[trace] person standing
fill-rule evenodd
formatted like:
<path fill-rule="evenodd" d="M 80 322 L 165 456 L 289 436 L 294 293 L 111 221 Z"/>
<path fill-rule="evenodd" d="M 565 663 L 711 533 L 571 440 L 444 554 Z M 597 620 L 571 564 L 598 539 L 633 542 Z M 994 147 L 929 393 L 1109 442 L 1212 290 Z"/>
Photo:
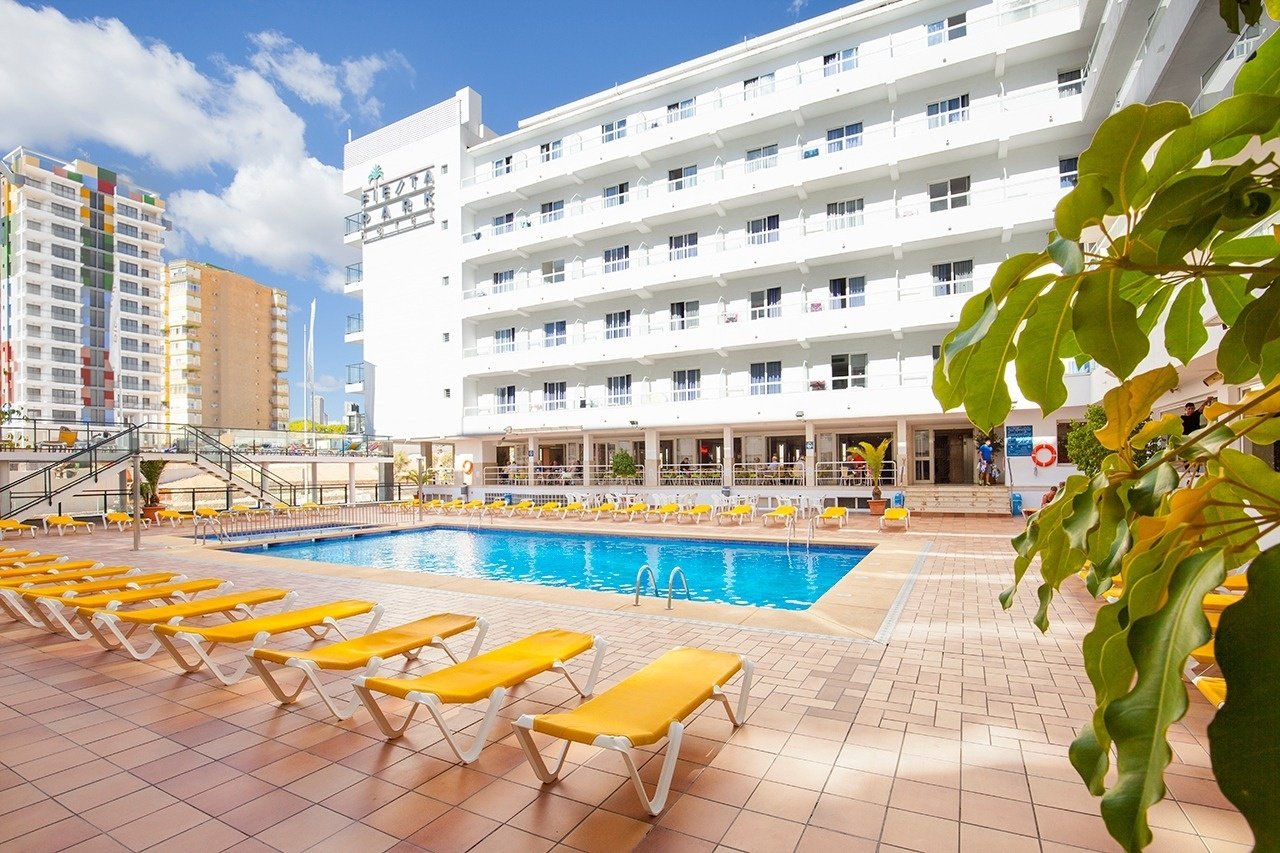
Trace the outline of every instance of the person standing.
<path fill-rule="evenodd" d="M 1187 436 L 1191 435 L 1202 428 L 1201 415 L 1206 405 L 1214 399 L 1208 397 L 1198 408 L 1193 402 L 1185 403 L 1184 412 L 1181 417 L 1183 428 L 1183 435 Z"/>
<path fill-rule="evenodd" d="M 979 448 L 980 459 L 979 466 L 979 474 L 980 484 L 987 486 L 992 485 L 992 479 L 991 475 L 994 450 L 993 444 L 991 439 L 987 438 Z"/>

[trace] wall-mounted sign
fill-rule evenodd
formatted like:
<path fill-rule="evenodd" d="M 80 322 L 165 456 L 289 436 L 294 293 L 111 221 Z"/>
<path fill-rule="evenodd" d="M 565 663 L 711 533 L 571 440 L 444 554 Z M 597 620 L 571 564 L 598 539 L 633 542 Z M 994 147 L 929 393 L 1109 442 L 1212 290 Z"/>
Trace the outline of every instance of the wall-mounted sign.
<path fill-rule="evenodd" d="M 1029 425 L 1011 425 L 1006 427 L 1006 434 L 1005 453 L 1007 458 L 1022 457 L 1030 457 L 1033 449 L 1033 428 Z"/>
<path fill-rule="evenodd" d="M 368 242 L 435 223 L 434 178 L 432 167 L 426 167 L 392 179 L 386 179 L 380 166 L 375 165 L 370 172 L 368 184 L 361 197 L 361 222 L 364 240 Z"/>
<path fill-rule="evenodd" d="M 806 441 L 805 448 L 806 452 L 813 452 L 815 448 L 815 441 Z"/>

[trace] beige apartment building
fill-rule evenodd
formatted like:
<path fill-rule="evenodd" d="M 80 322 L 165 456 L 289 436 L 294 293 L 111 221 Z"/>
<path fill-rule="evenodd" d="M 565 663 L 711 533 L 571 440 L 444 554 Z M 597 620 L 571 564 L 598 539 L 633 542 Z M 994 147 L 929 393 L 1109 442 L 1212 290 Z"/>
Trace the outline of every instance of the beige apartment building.
<path fill-rule="evenodd" d="M 216 428 L 285 429 L 289 418 L 287 367 L 287 296 L 285 291 L 265 286 L 244 275 L 209 264 L 183 259 L 167 264 L 165 283 L 165 402 L 170 423 Z"/>

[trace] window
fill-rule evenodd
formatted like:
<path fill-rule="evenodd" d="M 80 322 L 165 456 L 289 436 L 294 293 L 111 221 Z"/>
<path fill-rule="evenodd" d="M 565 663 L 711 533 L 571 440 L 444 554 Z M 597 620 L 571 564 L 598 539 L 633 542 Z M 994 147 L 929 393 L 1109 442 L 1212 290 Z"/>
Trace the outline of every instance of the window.
<path fill-rule="evenodd" d="M 852 47 L 837 52 L 824 55 L 823 60 L 823 70 L 824 76 L 831 76 L 851 70 L 857 67 L 858 51 L 856 47 Z"/>
<path fill-rule="evenodd" d="M 514 229 L 514 213 L 508 213 L 493 218 L 492 225 L 494 235 L 509 233 Z"/>
<path fill-rule="evenodd" d="M 508 385 L 506 386 L 499 386 L 495 390 L 496 413 L 510 413 L 516 411 L 516 389 L 514 385 Z"/>
<path fill-rule="evenodd" d="M 969 110 L 969 94 L 964 94 L 959 96 L 928 104 L 926 111 L 928 118 L 928 128 L 933 129 L 968 120 Z"/>
<path fill-rule="evenodd" d="M 1085 78 L 1083 70 L 1077 68 L 1058 73 L 1058 90 L 1060 99 L 1082 94 Z"/>
<path fill-rule="evenodd" d="M 560 283 L 565 280 L 565 262 L 563 258 L 544 262 L 541 267 L 543 284 L 551 284 Z"/>
<path fill-rule="evenodd" d="M 631 311 L 628 309 L 623 311 L 613 312 L 605 314 L 605 339 L 615 339 L 629 337 L 631 332 Z"/>
<path fill-rule="evenodd" d="M 492 279 L 493 289 L 494 293 L 508 292 L 514 290 L 514 282 L 515 270 L 506 270 L 493 273 Z"/>
<path fill-rule="evenodd" d="M 441 286 L 447 287 L 450 283 L 450 277 L 446 275 L 447 276 L 442 276 L 441 281 Z"/>
<path fill-rule="evenodd" d="M 443 389 L 443 398 L 447 399 L 451 398 L 451 389 L 447 387 Z"/>
<path fill-rule="evenodd" d="M 515 329 L 511 328 L 494 330 L 494 351 L 497 353 L 509 353 L 515 351 Z"/>
<path fill-rule="evenodd" d="M 942 352 L 942 346 L 936 344 L 931 346 L 931 353 L 932 361 L 936 363 L 941 358 Z"/>
<path fill-rule="evenodd" d="M 688 233 L 690 234 L 678 235 L 669 237 L 669 259 L 673 261 L 697 256 L 698 233 Z"/>
<path fill-rule="evenodd" d="M 699 327 L 699 304 L 698 300 L 670 303 L 670 328 L 675 331 L 695 328 Z"/>
<path fill-rule="evenodd" d="M 774 287 L 763 290 L 755 291 L 750 294 L 750 305 L 751 309 L 750 316 L 752 320 L 767 318 L 773 318 L 781 316 L 781 287 Z"/>
<path fill-rule="evenodd" d="M 549 322 L 544 324 L 544 347 L 562 346 L 567 343 L 567 325 L 565 320 Z"/>
<path fill-rule="evenodd" d="M 76 371 L 63 368 L 53 368 L 51 372 L 53 381 L 57 382 L 74 384 L 78 382 Z"/>
<path fill-rule="evenodd" d="M 27 345 L 26 349 L 26 353 L 29 358 L 38 359 L 42 358 L 42 351 L 39 346 Z"/>
<path fill-rule="evenodd" d="M 121 362 L 121 366 L 123 370 L 135 371 L 139 369 L 139 362 L 137 358 L 133 357 L 122 357 Z"/>
<path fill-rule="evenodd" d="M 677 191 L 695 186 L 697 182 L 697 165 L 691 165 L 675 169 L 669 170 L 668 177 L 668 191 Z"/>
<path fill-rule="evenodd" d="M 1074 188 L 1078 182 L 1078 157 L 1059 158 L 1059 173 L 1060 187 L 1064 189 Z"/>
<path fill-rule="evenodd" d="M 770 216 L 749 220 L 746 228 L 748 245 L 759 245 L 778 241 L 780 221 L 778 215 L 770 215 Z"/>
<path fill-rule="evenodd" d="M 970 180 L 969 176 L 965 176 L 940 182 L 929 184 L 928 189 L 930 212 L 938 212 L 956 208 L 967 207 L 969 203 Z"/>
<path fill-rule="evenodd" d="M 134 245 L 121 241 L 116 244 L 117 251 L 120 253 L 131 256 L 138 257 L 140 253 L 138 247 Z"/>
<path fill-rule="evenodd" d="M 442 231 L 449 229 L 449 221 L 450 220 L 446 219 L 441 220 L 440 227 Z"/>
<path fill-rule="evenodd" d="M 567 382 L 560 382 L 548 382 L 543 384 L 543 401 L 544 409 L 550 411 L 567 409 Z"/>
<path fill-rule="evenodd" d="M 1074 422 L 1068 421 L 1060 421 L 1056 423 L 1056 441 L 1058 464 L 1073 464 L 1070 455 L 1067 437 Z"/>
<path fill-rule="evenodd" d="M 541 223 L 546 223 L 563 219 L 564 215 L 564 204 L 563 200 L 555 201 L 541 204 Z"/>
<path fill-rule="evenodd" d="M 72 187 L 56 182 L 52 182 L 50 186 L 50 191 L 55 195 L 65 199 L 76 199 L 78 195 L 77 191 Z"/>
<path fill-rule="evenodd" d="M 130 313 L 139 313 L 139 303 L 133 300 L 121 299 L 121 310 Z"/>
<path fill-rule="evenodd" d="M 832 389 L 837 390 L 857 387 L 866 388 L 866 376 L 867 354 L 842 354 L 831 356 Z"/>
<path fill-rule="evenodd" d="M 966 13 L 961 13 L 939 21 L 926 24 L 927 44 L 933 46 L 963 37 L 967 34 L 966 19 Z"/>
<path fill-rule="evenodd" d="M 964 260 L 932 265 L 932 272 L 934 291 L 934 296 L 944 296 L 965 293 L 971 293 L 973 289 L 973 260 Z"/>
<path fill-rule="evenodd" d="M 861 122 L 857 122 L 832 129 L 827 131 L 827 149 L 828 153 L 836 152 L 861 146 L 862 140 L 863 126 Z"/>
<path fill-rule="evenodd" d="M 52 419 L 56 421 L 69 422 L 77 420 L 77 413 L 73 410 L 66 410 L 54 409 L 51 413 Z"/>
<path fill-rule="evenodd" d="M 494 160 L 492 166 L 493 177 L 496 177 L 510 173 L 512 166 L 512 160 L 511 156 L 506 156 Z"/>
<path fill-rule="evenodd" d="M 119 267 L 121 274 L 138 276 L 139 274 L 139 268 L 137 264 L 130 262 L 121 261 Z"/>
<path fill-rule="evenodd" d="M 778 144 L 773 144 L 746 151 L 746 171 L 751 172 L 762 169 L 771 168 L 777 165 Z"/>
<path fill-rule="evenodd" d="M 610 207 L 620 205 L 626 203 L 629 189 L 629 182 L 623 182 L 619 184 L 606 187 L 602 190 L 602 195 L 604 199 L 604 207 Z"/>
<path fill-rule="evenodd" d="M 54 202 L 51 205 L 51 209 L 54 214 L 60 217 L 72 220 L 77 219 L 77 212 L 76 208 L 71 207 Z"/>
<path fill-rule="evenodd" d="M 540 145 L 540 160 L 545 163 L 560 158 L 562 151 L 562 141 L 558 139 Z"/>
<path fill-rule="evenodd" d="M 42 314 L 41 306 L 34 304 L 28 304 L 26 307 L 25 314 L 30 317 L 40 317 Z"/>
<path fill-rule="evenodd" d="M 687 98 L 668 105 L 666 113 L 666 121 L 670 123 L 689 118 L 695 114 L 695 104 L 693 98 Z"/>
<path fill-rule="evenodd" d="M 117 235 L 134 238 L 139 238 L 139 229 L 135 226 L 124 223 L 119 223 L 117 226 Z"/>
<path fill-rule="evenodd" d="M 603 254 L 603 269 L 604 273 L 610 273 L 622 271 L 628 269 L 629 265 L 629 246 L 615 247 L 617 248 L 606 249 Z"/>
<path fill-rule="evenodd" d="M 76 294 L 74 289 L 59 285 L 52 285 L 51 290 L 51 294 L 53 298 L 64 301 L 76 301 Z"/>
<path fill-rule="evenodd" d="M 120 321 L 120 331 L 136 333 L 139 331 L 139 326 L 138 321 L 126 318 L 122 318 Z"/>
<path fill-rule="evenodd" d="M 632 401 L 632 389 L 631 374 L 606 378 L 607 404 L 611 406 L 630 405 Z"/>
<path fill-rule="evenodd" d="M 445 331 L 442 335 L 442 343 L 450 343 L 451 339 L 451 333 Z"/>
<path fill-rule="evenodd" d="M 73 240 L 77 239 L 77 234 L 75 229 L 57 223 L 53 223 L 51 229 L 54 236 L 64 239 Z M 122 228 L 127 228 L 131 226 L 123 225 Z"/>
<path fill-rule="evenodd" d="M 859 226 L 863 224 L 864 199 L 859 198 L 827 204 L 826 230 L 830 231 Z"/>
<path fill-rule="evenodd" d="M 772 72 L 743 80 L 743 90 L 744 100 L 749 100 L 773 93 L 774 87 L 775 75 Z"/>
<path fill-rule="evenodd" d="M 624 118 L 603 124 L 601 127 L 602 141 L 606 143 L 626 137 L 627 120 Z"/>
<path fill-rule="evenodd" d="M 77 257 L 77 253 L 74 249 L 58 244 L 52 244 L 50 250 L 53 256 L 63 260 L 75 261 Z"/>
<path fill-rule="evenodd" d="M 69 281 L 76 281 L 75 271 L 71 268 L 52 263 L 51 268 L 51 272 L 54 278 Z"/>
<path fill-rule="evenodd" d="M 861 276 L 834 278 L 829 280 L 829 303 L 832 310 L 865 306 L 865 277 Z"/>
<path fill-rule="evenodd" d="M 674 401 L 685 401 L 696 400 L 700 398 L 700 369 L 674 370 L 672 384 Z"/>
<path fill-rule="evenodd" d="M 781 361 L 771 361 L 769 362 L 754 363 L 750 365 L 750 395 L 781 394 Z"/>
<path fill-rule="evenodd" d="M 117 215 L 130 217 L 135 219 L 139 217 L 138 209 L 128 205 L 117 205 Z"/>

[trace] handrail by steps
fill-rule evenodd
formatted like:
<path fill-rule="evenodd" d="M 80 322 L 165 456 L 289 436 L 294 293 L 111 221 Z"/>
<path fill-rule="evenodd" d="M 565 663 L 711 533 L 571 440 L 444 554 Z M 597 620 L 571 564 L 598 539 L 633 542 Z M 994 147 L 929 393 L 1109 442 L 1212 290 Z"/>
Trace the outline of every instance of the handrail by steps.
<path fill-rule="evenodd" d="M 204 458 L 216 463 L 217 467 L 226 471 L 229 478 L 239 478 L 251 483 L 259 492 L 267 494 L 291 505 L 296 503 L 298 486 L 273 475 L 264 467 L 247 456 L 224 444 L 198 427 L 185 424 L 184 428 L 191 440 L 191 451 L 197 459 Z M 234 463 L 245 466 L 254 473 L 256 479 L 243 478 L 236 474 L 233 468 Z M 212 446 L 212 450 L 202 449 L 202 444 L 208 447 Z M 267 487 L 268 481 L 275 489 Z"/>
<path fill-rule="evenodd" d="M 639 606 L 643 578 L 647 575 L 650 579 L 652 591 L 655 596 L 657 595 L 656 577 L 654 572 L 646 563 L 639 568 L 637 575 L 635 589 L 635 598 L 633 606 Z"/>
<path fill-rule="evenodd" d="M 687 601 L 691 599 L 687 578 L 681 567 L 675 566 L 669 576 L 668 592 L 666 609 L 671 611 L 673 598 L 674 582 L 678 575 L 682 582 L 683 590 Z"/>
<path fill-rule="evenodd" d="M 20 517 L 34 507 L 44 503 L 52 506 L 54 497 L 91 479 L 96 482 L 102 469 L 109 467 L 140 452 L 138 434 L 142 424 L 131 424 L 118 432 L 102 438 L 81 449 L 61 457 L 37 470 L 7 484 L 3 489 L 11 495 L 17 494 L 23 484 L 36 480 L 41 480 L 42 490 L 38 496 L 21 505 L 11 505 L 1 517 Z M 53 474 L 70 466 L 78 466 L 82 464 L 86 466 L 85 474 L 58 484 L 55 489 Z M 114 445 L 122 439 L 126 439 L 126 450 L 115 449 L 114 455 L 106 458 L 104 449 L 108 445 Z"/>

